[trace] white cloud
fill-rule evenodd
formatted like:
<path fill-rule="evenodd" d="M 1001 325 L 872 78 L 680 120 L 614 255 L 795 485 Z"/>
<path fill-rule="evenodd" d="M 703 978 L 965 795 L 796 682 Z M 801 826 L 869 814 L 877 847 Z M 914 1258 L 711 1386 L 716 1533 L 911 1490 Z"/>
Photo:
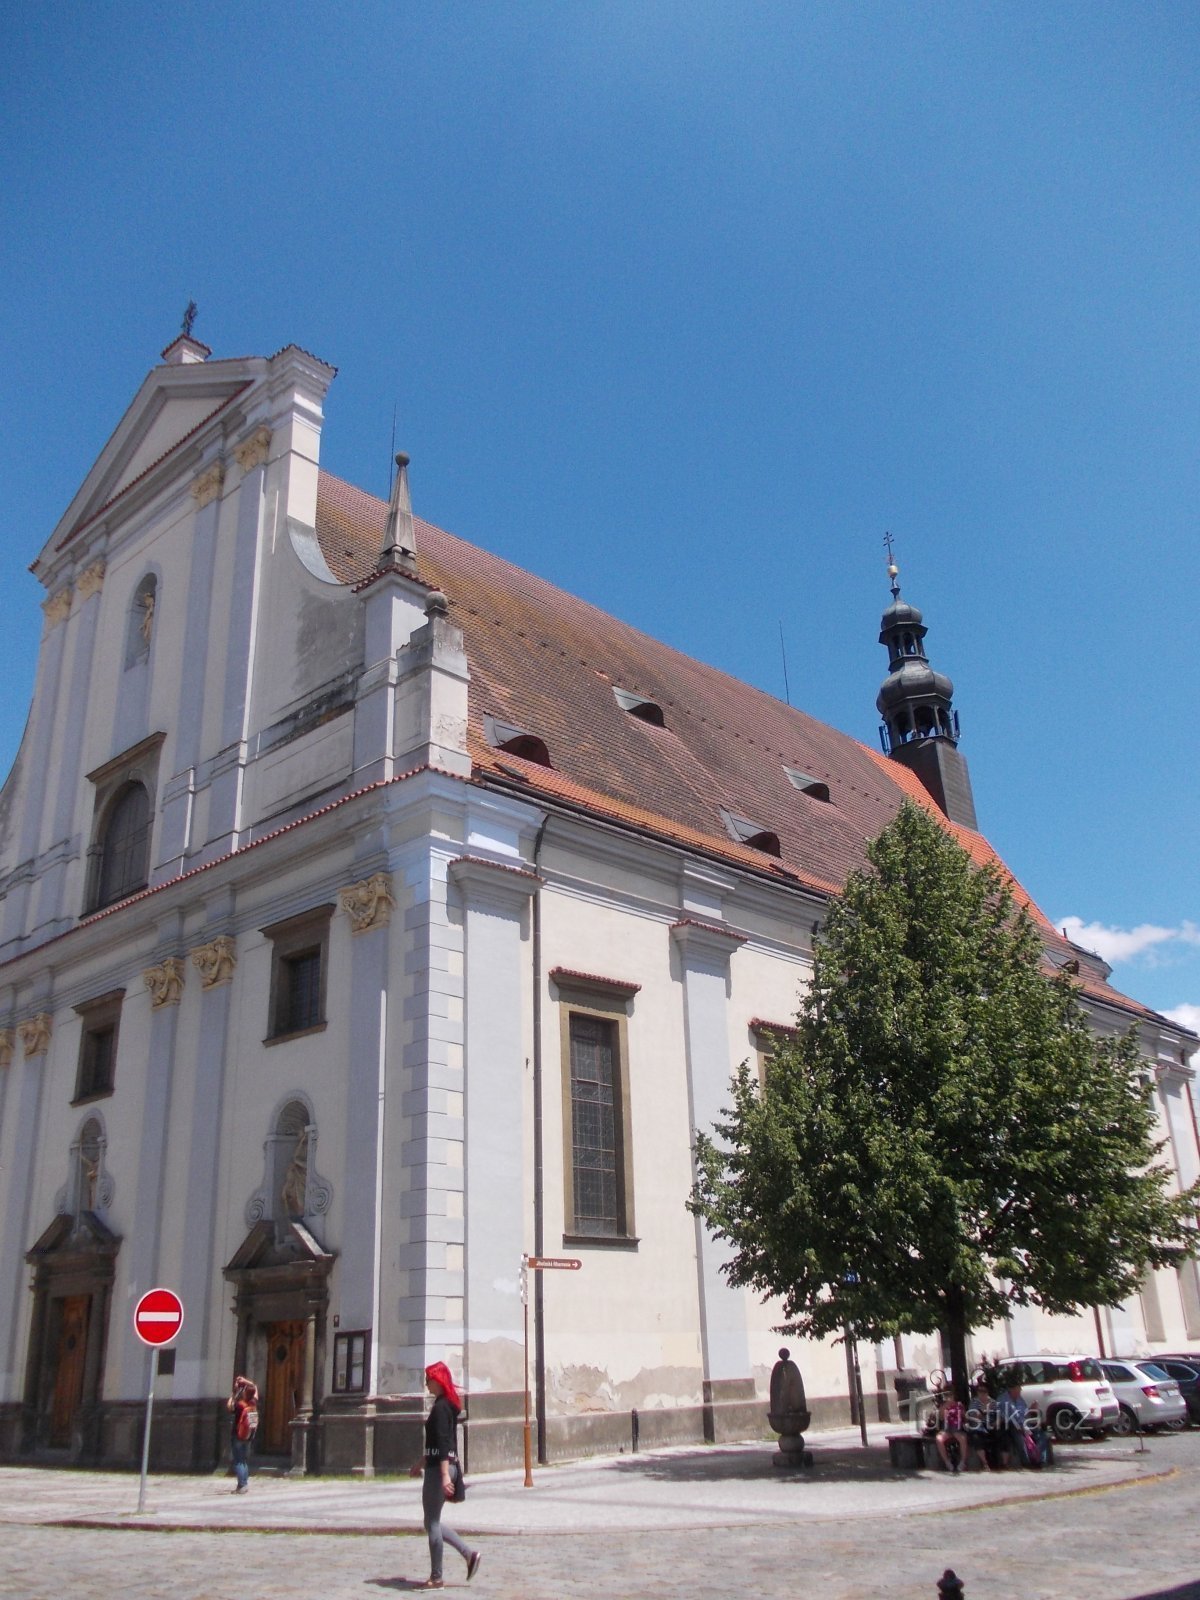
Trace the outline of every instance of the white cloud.
<path fill-rule="evenodd" d="M 1185 1003 L 1175 1007 L 1164 1009 L 1161 1014 L 1166 1017 L 1199 1034 L 1200 1034 L 1200 1005 Z"/>
<path fill-rule="evenodd" d="M 1099 955 L 1111 964 L 1130 961 L 1168 944 L 1200 945 L 1200 926 L 1187 920 L 1178 927 L 1170 928 L 1145 923 L 1129 930 L 1096 922 L 1085 922 L 1075 915 L 1058 919 L 1057 926 L 1076 944 Z"/>

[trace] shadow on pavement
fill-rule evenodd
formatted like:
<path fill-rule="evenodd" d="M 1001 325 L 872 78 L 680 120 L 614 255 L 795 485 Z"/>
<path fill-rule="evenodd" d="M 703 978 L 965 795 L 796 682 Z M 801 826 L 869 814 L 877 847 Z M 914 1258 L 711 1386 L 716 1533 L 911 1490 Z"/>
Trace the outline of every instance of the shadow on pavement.
<path fill-rule="evenodd" d="M 663 1457 L 626 1457 L 607 1463 L 609 1470 L 664 1482 L 753 1481 L 802 1482 L 810 1478 L 828 1482 L 894 1482 L 899 1479 L 919 1479 L 923 1474 L 892 1468 L 886 1448 L 812 1445 L 813 1465 L 805 1469 L 776 1469 L 772 1464 L 773 1451 L 769 1446 L 760 1451 L 708 1449 L 700 1452 Z M 1059 1482 L 1085 1469 L 1086 1462 L 1060 1449 L 1054 1467 L 1037 1470 L 1014 1468 L 1001 1473 L 971 1472 L 965 1476 L 982 1482 L 1012 1478 L 1045 1478 L 1047 1482 Z M 939 1478 L 949 1474 L 926 1474 Z"/>
<path fill-rule="evenodd" d="M 1200 1600 L 1200 1579 L 1199 1580 L 1165 1590 L 1158 1590 L 1130 1597 L 1130 1600 Z"/>

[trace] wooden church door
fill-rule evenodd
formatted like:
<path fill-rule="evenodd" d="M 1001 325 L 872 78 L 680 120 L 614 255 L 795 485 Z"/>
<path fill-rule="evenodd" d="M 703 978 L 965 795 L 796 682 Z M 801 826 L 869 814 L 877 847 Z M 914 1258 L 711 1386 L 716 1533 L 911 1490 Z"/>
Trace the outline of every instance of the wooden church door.
<path fill-rule="evenodd" d="M 60 1327 L 55 1357 L 54 1383 L 49 1442 L 54 1447 L 70 1445 L 72 1425 L 82 1400 L 91 1295 L 75 1295 L 62 1298 Z"/>
<path fill-rule="evenodd" d="M 271 1323 L 267 1329 L 267 1366 L 266 1389 L 259 1444 L 262 1453 L 272 1455 L 290 1455 L 292 1446 L 290 1424 L 299 1409 L 304 1369 L 305 1324 L 303 1320 Z"/>

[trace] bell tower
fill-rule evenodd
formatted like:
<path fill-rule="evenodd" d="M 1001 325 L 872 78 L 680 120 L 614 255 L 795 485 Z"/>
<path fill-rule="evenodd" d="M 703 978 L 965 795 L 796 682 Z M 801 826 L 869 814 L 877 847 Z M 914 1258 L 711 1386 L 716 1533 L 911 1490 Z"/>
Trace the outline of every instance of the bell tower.
<path fill-rule="evenodd" d="M 967 762 L 958 749 L 959 717 L 952 704 L 953 684 L 949 677 L 930 668 L 923 643 L 927 632 L 921 611 L 901 599 L 898 572 L 888 534 L 888 569 L 893 602 L 883 612 L 879 640 L 888 650 L 890 668 L 877 697 L 877 708 L 883 720 L 879 731 L 884 751 L 891 759 L 910 768 L 916 774 L 949 820 L 976 830 L 977 823 Z"/>

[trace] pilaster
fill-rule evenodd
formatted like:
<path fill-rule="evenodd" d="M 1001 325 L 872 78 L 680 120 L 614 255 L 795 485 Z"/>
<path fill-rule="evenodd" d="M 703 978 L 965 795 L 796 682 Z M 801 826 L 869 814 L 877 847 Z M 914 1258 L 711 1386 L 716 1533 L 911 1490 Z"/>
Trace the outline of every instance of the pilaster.
<path fill-rule="evenodd" d="M 531 971 L 523 946 L 523 927 L 530 901 L 541 883 L 535 873 L 464 856 L 449 864 L 449 881 L 462 909 L 464 929 L 464 1074 L 465 1260 L 463 1330 L 464 1379 L 471 1390 L 512 1390 L 522 1365 L 523 1327 L 518 1275 L 526 1241 L 525 1178 L 530 1154 L 526 1148 L 527 1054 L 526 1006 L 531 1003 Z"/>
<path fill-rule="evenodd" d="M 672 925 L 671 934 L 682 984 L 689 1115 L 688 1144 L 694 1129 L 709 1129 L 726 1105 L 731 1074 L 728 1007 L 731 960 L 746 939 L 726 925 L 685 918 Z M 745 1292 L 731 1288 L 720 1270 L 730 1255 L 729 1246 L 714 1238 L 696 1217 L 697 1288 L 703 1374 L 706 1438 L 722 1437 L 720 1402 L 726 1399 L 744 1401 L 743 1387 L 751 1371 Z"/>

